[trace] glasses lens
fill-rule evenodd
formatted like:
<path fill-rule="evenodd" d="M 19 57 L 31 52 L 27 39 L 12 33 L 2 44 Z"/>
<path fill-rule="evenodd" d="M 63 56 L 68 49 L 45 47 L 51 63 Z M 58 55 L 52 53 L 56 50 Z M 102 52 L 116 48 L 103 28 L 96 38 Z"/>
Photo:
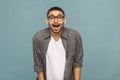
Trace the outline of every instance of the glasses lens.
<path fill-rule="evenodd" d="M 54 16 L 50 16 L 48 17 L 49 21 L 54 21 Z"/>
<path fill-rule="evenodd" d="M 62 21 L 64 17 L 65 16 L 60 16 L 62 15 L 58 16 L 49 16 L 48 19 L 49 21 L 53 22 L 56 17 L 58 21 Z"/>
<path fill-rule="evenodd" d="M 57 17 L 59 21 L 63 20 L 63 16 L 59 16 Z"/>

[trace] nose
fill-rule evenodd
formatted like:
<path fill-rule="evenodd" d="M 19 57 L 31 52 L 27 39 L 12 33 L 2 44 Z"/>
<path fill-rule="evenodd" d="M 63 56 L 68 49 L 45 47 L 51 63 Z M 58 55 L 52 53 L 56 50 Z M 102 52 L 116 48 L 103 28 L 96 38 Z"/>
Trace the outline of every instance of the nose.
<path fill-rule="evenodd" d="M 58 18 L 54 18 L 54 22 L 58 22 Z"/>

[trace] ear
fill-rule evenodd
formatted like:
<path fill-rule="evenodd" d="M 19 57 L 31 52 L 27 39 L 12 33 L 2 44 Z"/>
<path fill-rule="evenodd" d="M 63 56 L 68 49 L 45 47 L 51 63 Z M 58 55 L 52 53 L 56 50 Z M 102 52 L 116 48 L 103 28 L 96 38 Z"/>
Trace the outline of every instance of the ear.
<path fill-rule="evenodd" d="M 48 26 L 48 19 L 46 17 L 46 23 Z"/>
<path fill-rule="evenodd" d="M 64 18 L 64 24 L 66 24 L 66 18 Z"/>

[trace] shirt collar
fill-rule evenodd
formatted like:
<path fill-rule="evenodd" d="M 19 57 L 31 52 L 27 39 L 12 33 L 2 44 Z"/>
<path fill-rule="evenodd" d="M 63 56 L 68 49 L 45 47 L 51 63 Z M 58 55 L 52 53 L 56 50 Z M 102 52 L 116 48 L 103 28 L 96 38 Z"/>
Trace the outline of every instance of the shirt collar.
<path fill-rule="evenodd" d="M 63 27 L 62 30 L 63 31 L 61 37 L 62 38 L 64 38 L 68 40 L 68 34 L 65 27 Z M 46 39 L 50 38 L 51 34 L 50 36 L 50 32 L 49 28 L 50 30 L 49 26 L 46 30 L 46 33 L 44 37 Z"/>

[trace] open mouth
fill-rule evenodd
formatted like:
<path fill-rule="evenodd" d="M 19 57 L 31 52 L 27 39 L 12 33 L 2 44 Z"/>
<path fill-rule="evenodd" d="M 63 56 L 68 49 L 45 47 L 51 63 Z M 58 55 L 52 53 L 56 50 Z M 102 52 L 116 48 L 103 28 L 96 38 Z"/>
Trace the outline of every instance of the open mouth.
<path fill-rule="evenodd" d="M 59 27 L 61 25 L 57 24 L 53 24 L 53 27 Z"/>

